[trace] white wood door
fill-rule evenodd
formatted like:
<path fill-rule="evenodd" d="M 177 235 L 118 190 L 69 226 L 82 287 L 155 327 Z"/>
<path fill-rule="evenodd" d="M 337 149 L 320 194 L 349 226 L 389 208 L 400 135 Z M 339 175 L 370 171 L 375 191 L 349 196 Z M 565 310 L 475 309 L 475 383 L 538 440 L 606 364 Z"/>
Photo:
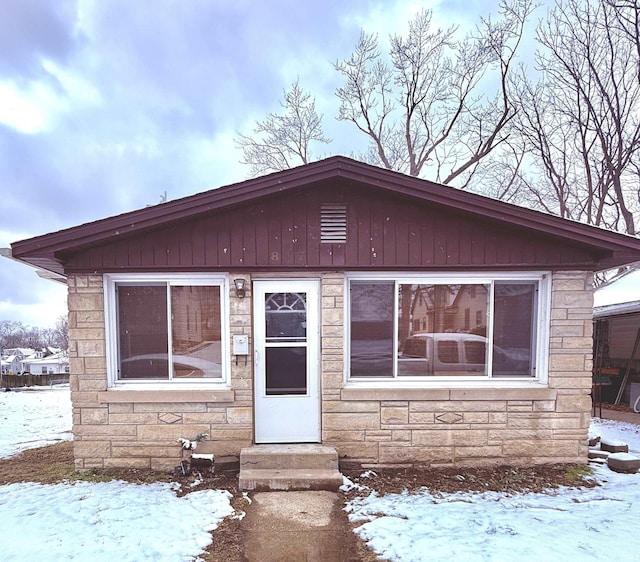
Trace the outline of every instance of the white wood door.
<path fill-rule="evenodd" d="M 320 334 L 319 317 L 319 284 L 317 280 L 265 280 L 253 282 L 254 308 L 254 347 L 255 439 L 256 443 L 283 443 L 320 442 L 320 406 L 319 351 Z"/>

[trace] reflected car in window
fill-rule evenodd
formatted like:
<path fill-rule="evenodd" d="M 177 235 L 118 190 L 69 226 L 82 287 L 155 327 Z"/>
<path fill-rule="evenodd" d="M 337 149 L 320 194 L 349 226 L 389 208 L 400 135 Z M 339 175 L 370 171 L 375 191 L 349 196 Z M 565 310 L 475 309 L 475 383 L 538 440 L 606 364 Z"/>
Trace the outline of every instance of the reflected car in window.
<path fill-rule="evenodd" d="M 418 333 L 406 339 L 398 359 L 398 376 L 473 375 L 488 375 L 487 337 L 465 333 Z M 519 376 L 531 374 L 530 361 L 526 353 L 519 350 L 504 350 L 494 345 L 492 365 L 494 376 Z"/>

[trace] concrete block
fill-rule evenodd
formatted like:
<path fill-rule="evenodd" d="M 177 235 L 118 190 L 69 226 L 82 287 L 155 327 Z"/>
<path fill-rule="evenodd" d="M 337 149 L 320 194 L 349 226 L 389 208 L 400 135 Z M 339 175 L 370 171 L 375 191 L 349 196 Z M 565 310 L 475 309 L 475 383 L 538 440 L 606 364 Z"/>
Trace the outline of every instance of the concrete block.
<path fill-rule="evenodd" d="M 381 410 L 381 424 L 408 424 L 408 407 L 382 407 Z"/>
<path fill-rule="evenodd" d="M 325 401 L 322 406 L 324 412 L 329 413 L 378 413 L 380 408 L 380 403 L 376 401 L 347 401 L 338 400 L 334 401 Z"/>
<path fill-rule="evenodd" d="M 384 464 L 387 463 L 417 463 L 444 464 L 448 465 L 453 463 L 454 459 L 454 447 L 450 446 L 441 446 L 435 447 L 425 446 L 421 447 L 411 446 L 400 446 L 397 443 L 393 444 L 380 444 L 380 457 L 379 462 Z"/>
<path fill-rule="evenodd" d="M 637 457 L 628 453 L 612 453 L 607 460 L 607 464 L 610 469 L 617 472 L 630 473 L 636 473 L 640 468 L 640 458 Z"/>
<path fill-rule="evenodd" d="M 590 411 L 592 404 L 591 396 L 584 394 L 559 394 L 556 401 L 556 411 L 565 413 L 570 412 L 581 413 L 586 411 Z"/>
<path fill-rule="evenodd" d="M 323 423 L 324 427 L 330 430 L 334 430 L 343 429 L 347 430 L 356 429 L 380 429 L 380 417 L 378 413 L 325 413 L 323 416 Z"/>
<path fill-rule="evenodd" d="M 338 431 L 327 430 L 323 432 L 323 442 L 327 443 L 344 442 L 348 442 L 365 441 L 365 430 L 353 431 L 346 430 Z"/>
<path fill-rule="evenodd" d="M 601 450 L 606 451 L 612 453 L 628 453 L 628 446 L 625 442 L 615 440 L 601 439 L 600 444 Z"/>
<path fill-rule="evenodd" d="M 588 458 L 591 459 L 606 459 L 609 457 L 611 453 L 595 448 L 589 448 L 588 453 Z"/>
<path fill-rule="evenodd" d="M 444 430 L 415 430 L 412 434 L 412 444 L 415 446 L 430 446 L 436 448 L 442 446 L 482 446 L 487 444 L 488 434 L 487 430 L 442 429 Z"/>
<path fill-rule="evenodd" d="M 109 417 L 107 408 L 81 408 L 81 423 L 90 425 L 97 424 L 105 424 L 109 422 Z"/>
<path fill-rule="evenodd" d="M 101 458 L 110 457 L 111 453 L 111 444 L 107 441 L 74 441 L 74 454 L 76 458 Z"/>

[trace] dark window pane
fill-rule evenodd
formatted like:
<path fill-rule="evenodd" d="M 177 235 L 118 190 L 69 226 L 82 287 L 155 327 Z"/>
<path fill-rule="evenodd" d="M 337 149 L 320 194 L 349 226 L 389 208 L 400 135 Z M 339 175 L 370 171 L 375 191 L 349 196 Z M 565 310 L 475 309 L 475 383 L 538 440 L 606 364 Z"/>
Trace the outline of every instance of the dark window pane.
<path fill-rule="evenodd" d="M 410 337 L 406 340 L 398 361 L 398 376 L 433 375 L 434 362 L 433 359 L 433 337 L 425 334 L 418 334 Z"/>
<path fill-rule="evenodd" d="M 120 379 L 168 379 L 168 342 L 166 285 L 133 286 L 119 285 L 117 289 Z"/>
<path fill-rule="evenodd" d="M 486 361 L 486 341 L 465 341 L 464 344 L 466 359 L 466 363 L 472 365 L 484 365 Z"/>
<path fill-rule="evenodd" d="M 220 292 L 220 288 L 216 286 L 172 286 L 171 292 L 173 376 L 180 378 L 222 378 Z"/>
<path fill-rule="evenodd" d="M 268 347 L 266 350 L 266 395 L 293 395 L 306 394 L 307 390 L 307 374 L 306 351 L 306 347 Z"/>
<path fill-rule="evenodd" d="M 437 342 L 437 348 L 438 358 L 441 363 L 450 364 L 459 364 L 460 362 L 458 351 L 458 346 L 457 341 L 449 340 L 442 340 Z"/>
<path fill-rule="evenodd" d="M 533 359 L 534 355 L 534 344 L 537 283 L 533 282 L 516 283 L 512 282 L 495 283 L 494 341 L 493 358 L 493 376 L 534 376 L 535 372 Z"/>
<path fill-rule="evenodd" d="M 394 319 L 394 282 L 365 282 L 353 281 L 350 286 L 350 309 L 351 313 L 350 324 L 350 373 L 352 377 L 374 376 L 381 377 L 393 377 L 393 341 Z"/>

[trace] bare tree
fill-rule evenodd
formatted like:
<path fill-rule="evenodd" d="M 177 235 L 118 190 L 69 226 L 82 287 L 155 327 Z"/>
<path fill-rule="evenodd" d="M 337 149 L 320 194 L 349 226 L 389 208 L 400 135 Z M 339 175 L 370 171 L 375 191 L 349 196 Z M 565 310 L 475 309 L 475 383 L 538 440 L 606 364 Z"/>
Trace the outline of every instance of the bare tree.
<path fill-rule="evenodd" d="M 456 27 L 433 30 L 431 11 L 423 10 L 410 22 L 408 36 L 393 35 L 390 39 L 389 62 L 382 56 L 376 36 L 362 33 L 351 56 L 334 64 L 346 82 L 336 92 L 341 104 L 338 118 L 352 123 L 371 140 L 371 148 L 367 159 L 386 167 L 418 177 L 428 169 L 433 179 L 447 183 L 454 182 L 466 187 L 481 160 L 507 139 L 507 126 L 516 114 L 509 79 L 526 21 L 533 9 L 532 0 L 518 0 L 514 2 L 503 0 L 500 5 L 501 20 L 482 19 L 475 35 L 470 35 L 462 41 L 455 41 Z M 491 88 L 494 95 L 485 94 Z"/>
<path fill-rule="evenodd" d="M 537 63 L 541 76 L 535 85 L 522 74 L 519 98 L 522 102 L 518 116 L 523 141 L 533 156 L 524 170 L 523 177 L 530 194 L 545 210 L 588 223 L 636 235 L 636 221 L 633 213 L 638 211 L 638 178 L 636 166 L 640 155 L 640 82 L 638 78 L 638 52 L 636 40 L 620 22 L 628 22 L 621 15 L 617 4 L 627 4 L 610 0 L 566 0 L 558 3 L 539 27 Z"/>
<path fill-rule="evenodd" d="M 637 0 L 605 0 L 605 2 L 612 10 L 615 18 L 611 25 L 617 27 L 631 41 L 635 48 L 637 57 L 639 62 L 638 67 L 638 78 L 640 81 L 640 7 Z"/>
<path fill-rule="evenodd" d="M 4 320 L 0 320 L 0 349 L 20 347 L 24 345 L 25 335 L 26 330 L 24 325 L 18 321 Z"/>
<path fill-rule="evenodd" d="M 68 321 L 66 316 L 60 316 L 58 319 L 54 328 L 42 328 L 27 326 L 20 321 L 0 320 L 0 351 L 9 348 L 21 348 L 42 349 L 48 347 L 57 347 L 64 350 L 68 349 Z"/>
<path fill-rule="evenodd" d="M 309 163 L 312 159 L 311 146 L 312 142 L 329 143 L 330 139 L 324 136 L 322 125 L 322 116 L 317 113 L 315 107 L 315 99 L 301 88 L 298 80 L 292 84 L 290 91 L 286 91 L 282 103 L 283 113 L 270 113 L 265 120 L 257 123 L 252 135 L 237 134 L 236 143 L 243 152 L 243 163 L 251 165 L 251 175 L 256 176 L 286 169 L 299 165 Z"/>
<path fill-rule="evenodd" d="M 54 345 L 60 349 L 67 350 L 68 348 L 69 331 L 68 318 L 66 315 L 63 315 L 58 318 L 54 330 Z"/>

